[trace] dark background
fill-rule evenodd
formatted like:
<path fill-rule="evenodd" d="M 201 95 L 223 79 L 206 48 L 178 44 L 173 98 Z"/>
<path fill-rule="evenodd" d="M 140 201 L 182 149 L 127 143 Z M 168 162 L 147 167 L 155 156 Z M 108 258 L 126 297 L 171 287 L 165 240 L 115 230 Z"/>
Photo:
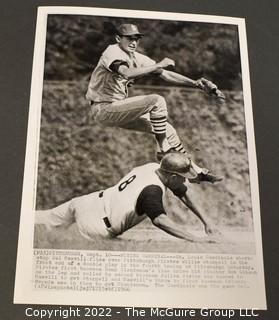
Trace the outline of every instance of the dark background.
<path fill-rule="evenodd" d="M 277 0 L 262 1 L 258 0 L 212 0 L 208 1 L 196 0 L 159 0 L 142 0 L 132 4 L 130 0 L 112 1 L 101 0 L 97 1 L 39 1 L 31 0 L 27 2 L 11 0 L 5 3 L 1 1 L 0 38 L 0 45 L 1 51 L 0 66 L 0 135 L 2 150 L 0 158 L 0 208 L 1 212 L 0 237 L 1 258 L 0 263 L 0 319 L 6 320 L 29 319 L 24 314 L 25 305 L 13 305 L 13 292 L 22 185 L 24 163 L 32 64 L 37 6 L 49 5 L 88 6 L 165 11 L 232 16 L 246 18 L 252 94 L 253 104 L 260 190 L 264 256 L 266 280 L 268 311 L 263 311 L 258 319 L 270 320 L 277 319 L 279 309 L 278 304 L 278 240 L 276 236 L 278 223 L 278 201 L 276 183 L 278 179 L 279 146 L 278 119 L 279 112 L 277 107 L 278 95 L 278 13 L 279 5 Z"/>
<path fill-rule="evenodd" d="M 83 15 L 52 15 L 48 17 L 47 30 L 47 39 L 45 61 L 45 80 L 68 81 L 82 81 L 90 76 L 98 61 L 101 54 L 109 44 L 115 43 L 116 28 L 123 23 L 134 23 L 145 36 L 139 42 L 138 51 L 157 61 L 169 56 L 176 62 L 175 71 L 194 79 L 204 77 L 218 82 L 218 87 L 223 90 L 241 90 L 242 84 L 239 52 L 238 29 L 237 25 L 228 25 L 224 24 L 161 20 L 111 17 L 95 17 Z M 158 77 L 143 77 L 135 82 L 137 83 L 158 85 Z M 162 85 L 167 86 L 166 82 L 162 80 Z"/>

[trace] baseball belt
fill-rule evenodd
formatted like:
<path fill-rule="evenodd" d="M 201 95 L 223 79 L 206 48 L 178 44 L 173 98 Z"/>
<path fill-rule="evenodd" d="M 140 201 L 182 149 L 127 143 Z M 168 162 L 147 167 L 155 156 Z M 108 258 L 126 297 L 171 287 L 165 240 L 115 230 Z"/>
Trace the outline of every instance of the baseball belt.
<path fill-rule="evenodd" d="M 103 216 L 103 220 L 105 224 L 105 225 L 107 228 L 111 228 L 111 224 L 108 217 L 106 215 L 104 218 Z M 102 198 L 104 194 L 104 191 L 100 191 L 99 194 L 99 198 Z"/>

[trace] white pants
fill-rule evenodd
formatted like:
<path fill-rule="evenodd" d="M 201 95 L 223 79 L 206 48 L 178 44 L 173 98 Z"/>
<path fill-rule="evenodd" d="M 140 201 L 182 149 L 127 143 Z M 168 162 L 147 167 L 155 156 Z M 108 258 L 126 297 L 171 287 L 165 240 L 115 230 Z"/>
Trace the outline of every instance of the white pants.
<path fill-rule="evenodd" d="M 151 94 L 149 95 L 144 95 L 127 98 L 123 100 L 115 101 L 110 103 L 104 102 L 94 103 L 91 108 L 92 118 L 98 122 L 108 126 L 115 126 L 127 129 L 149 133 L 154 133 L 150 120 L 150 117 L 155 117 L 167 116 L 166 100 L 161 96 L 156 94 Z M 167 122 L 166 127 L 166 136 L 169 144 L 173 149 L 182 144 L 175 130 L 171 124 Z"/>
<path fill-rule="evenodd" d="M 36 211 L 35 216 L 35 223 L 44 225 L 50 230 L 54 227 L 66 227 L 76 222 L 79 230 L 82 235 L 88 239 L 94 239 L 94 237 L 99 236 L 107 238 L 115 237 L 108 228 L 107 228 L 103 219 L 106 215 L 104 208 L 104 204 L 103 199 L 99 197 L 99 192 L 95 192 L 87 195 L 75 198 L 52 209 Z"/>

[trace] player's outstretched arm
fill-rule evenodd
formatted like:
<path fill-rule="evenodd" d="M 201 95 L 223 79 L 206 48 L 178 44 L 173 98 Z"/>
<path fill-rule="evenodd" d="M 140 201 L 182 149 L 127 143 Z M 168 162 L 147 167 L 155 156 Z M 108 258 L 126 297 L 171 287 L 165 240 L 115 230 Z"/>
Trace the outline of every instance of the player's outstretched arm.
<path fill-rule="evenodd" d="M 212 236 L 201 237 L 198 237 L 193 235 L 185 230 L 175 223 L 165 214 L 160 214 L 160 215 L 153 219 L 152 222 L 154 225 L 167 233 L 175 237 L 189 241 L 193 242 L 197 242 L 201 243 L 210 242 L 212 243 L 217 242 L 216 239 L 210 237 Z"/>
<path fill-rule="evenodd" d="M 163 60 L 155 64 L 148 66 L 132 68 L 127 68 L 129 67 L 124 64 L 119 66 L 118 71 L 118 73 L 122 76 L 127 79 L 133 79 L 142 76 L 157 72 L 161 73 L 163 68 L 165 68 L 169 66 L 174 66 L 174 64 L 175 64 L 173 60 L 168 58 L 164 58 Z"/>
<path fill-rule="evenodd" d="M 219 99 L 225 99 L 225 95 L 218 89 L 217 85 L 210 81 L 204 78 L 198 79 L 199 80 L 194 80 L 188 77 L 187 77 L 175 72 L 167 70 L 163 70 L 160 74 L 160 77 L 166 81 L 169 82 L 176 84 L 195 88 L 200 89 L 206 93 L 206 94 L 214 96 Z"/>
<path fill-rule="evenodd" d="M 219 235 L 221 234 L 219 230 L 214 226 L 213 225 L 205 215 L 201 213 L 191 200 L 187 194 L 186 193 L 182 196 L 178 198 L 200 219 L 204 226 L 205 230 L 205 232 L 209 235 Z"/>
<path fill-rule="evenodd" d="M 194 80 L 190 78 L 175 72 L 167 70 L 163 70 L 160 75 L 161 78 L 166 81 L 174 84 L 183 85 L 188 87 L 199 88 L 199 82 Z"/>

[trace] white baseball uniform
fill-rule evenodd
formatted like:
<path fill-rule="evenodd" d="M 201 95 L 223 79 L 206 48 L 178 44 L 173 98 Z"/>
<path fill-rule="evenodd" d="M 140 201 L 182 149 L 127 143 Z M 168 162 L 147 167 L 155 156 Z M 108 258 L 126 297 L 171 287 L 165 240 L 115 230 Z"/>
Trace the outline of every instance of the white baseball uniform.
<path fill-rule="evenodd" d="M 115 101 L 122 100 L 128 97 L 128 86 L 131 81 L 125 78 L 110 68 L 114 62 L 117 62 L 125 65 L 130 68 L 133 67 L 141 67 L 154 65 L 155 61 L 144 55 L 136 52 L 132 55 L 130 55 L 121 49 L 118 44 L 112 44 L 114 45 L 109 45 L 102 55 L 98 63 L 91 76 L 86 97 L 88 100 L 96 102 L 110 102 Z"/>
<path fill-rule="evenodd" d="M 115 185 L 103 191 L 95 192 L 90 194 L 75 198 L 55 208 L 49 210 L 37 211 L 35 218 L 36 223 L 54 227 L 57 226 L 66 226 L 76 221 L 81 234 L 87 238 L 91 239 L 95 236 L 111 237 L 115 237 L 144 220 L 148 216 L 152 218 L 160 214 L 165 213 L 162 198 L 164 197 L 166 188 L 159 178 L 155 171 L 159 168 L 159 164 L 155 163 L 150 163 L 135 168 L 126 175 Z"/>
<path fill-rule="evenodd" d="M 149 133 L 161 133 L 165 132 L 169 145 L 177 151 L 185 151 L 177 134 L 175 129 L 167 120 L 167 108 L 165 99 L 161 96 L 157 94 L 153 94 L 128 97 L 128 88 L 132 81 L 127 79 L 118 73 L 118 67 L 123 64 L 129 68 L 135 68 L 155 65 L 155 61 L 144 55 L 137 52 L 129 54 L 122 50 L 118 44 L 109 45 L 103 53 L 98 63 L 91 76 L 86 95 L 86 98 L 91 105 L 91 115 L 94 120 L 108 126 L 116 126 L 132 130 L 141 131 Z"/>

